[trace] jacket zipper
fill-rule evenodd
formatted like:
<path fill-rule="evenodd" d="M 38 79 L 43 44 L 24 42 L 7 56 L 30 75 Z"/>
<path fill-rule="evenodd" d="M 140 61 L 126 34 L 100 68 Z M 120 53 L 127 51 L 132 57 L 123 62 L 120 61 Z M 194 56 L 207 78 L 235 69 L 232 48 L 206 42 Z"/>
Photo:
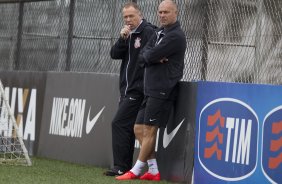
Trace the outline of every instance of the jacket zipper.
<path fill-rule="evenodd" d="M 145 81 L 146 78 L 146 66 L 144 69 L 144 74 L 143 81 L 144 85 L 143 90 L 145 95 L 145 90 L 146 84 L 145 86 L 146 82 L 145 83 L 146 79 Z"/>
<path fill-rule="evenodd" d="M 129 57 L 126 69 L 126 84 L 125 95 L 125 97 L 127 92 L 128 86 L 128 67 L 131 59 L 130 56 L 130 51 L 131 37 L 131 33 L 129 36 L 129 53 L 128 51 Z"/>

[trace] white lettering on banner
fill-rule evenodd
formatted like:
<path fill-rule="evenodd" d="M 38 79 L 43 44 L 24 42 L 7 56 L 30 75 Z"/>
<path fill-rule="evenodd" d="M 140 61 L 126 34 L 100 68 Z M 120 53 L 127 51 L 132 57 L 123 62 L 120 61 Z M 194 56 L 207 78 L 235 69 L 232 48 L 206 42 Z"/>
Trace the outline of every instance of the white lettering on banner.
<path fill-rule="evenodd" d="M 22 138 L 23 134 L 23 116 L 22 118 L 24 109 L 23 104 L 24 103 L 26 102 L 23 102 L 23 92 L 22 88 L 14 88 L 12 89 L 11 106 L 12 112 L 15 114 L 16 95 L 18 94 L 18 113 L 16 117 L 15 115 L 17 123 L 19 129 L 19 133 Z"/>
<path fill-rule="evenodd" d="M 56 110 L 59 104 L 60 104 L 59 102 L 61 99 L 54 98 L 53 101 L 52 107 L 51 120 L 49 130 L 49 134 L 58 134 L 56 128 L 55 130 L 56 126 L 56 122 L 57 116 L 56 114 L 57 110 Z"/>
<path fill-rule="evenodd" d="M 239 118 L 235 118 L 227 117 L 226 122 L 226 127 L 228 130 L 227 136 L 227 140 L 225 156 L 225 161 L 228 162 L 229 160 L 229 156 L 231 140 L 232 132 L 234 131 L 233 147 L 232 156 L 232 162 L 235 163 L 239 163 L 249 165 L 250 154 L 251 134 L 252 124 L 252 120 L 248 120 L 247 127 L 247 131 L 246 128 L 246 121 L 245 119 L 241 119 L 241 124 Z M 239 123 L 240 125 L 240 132 L 239 129 Z M 238 136 L 239 133 L 239 138 Z"/>
<path fill-rule="evenodd" d="M 86 100 L 84 99 L 74 99 L 72 98 L 69 104 L 69 98 L 54 98 L 53 101 L 51 119 L 49 131 L 49 134 L 64 136 L 73 137 L 82 137 L 83 120 L 84 118 L 85 106 Z"/>
<path fill-rule="evenodd" d="M 4 103 L 2 100 L 1 109 L 1 114 L 0 121 L 2 122 L 0 128 L 0 133 L 4 136 L 11 137 L 12 135 L 12 124 L 8 118 L 8 114 L 4 107 Z M 9 88 L 5 88 L 5 95 L 8 100 L 9 98 Z M 8 122 L 6 123 L 3 122 Z"/>
<path fill-rule="evenodd" d="M 30 99 L 29 106 L 27 114 L 25 127 L 24 136 L 23 135 L 25 141 L 26 140 L 28 139 L 28 136 L 30 136 L 30 140 L 34 141 L 35 139 L 35 130 L 36 112 L 36 90 L 32 90 L 31 92 L 31 96 L 32 98 Z"/>
<path fill-rule="evenodd" d="M 134 147 L 138 149 L 140 149 L 141 146 L 140 145 L 139 141 L 136 139 L 135 138 L 135 143 Z"/>
<path fill-rule="evenodd" d="M 10 89 L 9 87 L 5 87 L 5 96 L 8 100 L 10 103 L 11 110 L 15 117 L 19 130 L 19 136 L 23 136 L 23 139 L 26 140 L 30 137 L 30 141 L 35 141 L 35 134 L 36 110 L 36 106 L 37 90 L 35 89 L 31 89 L 30 97 L 29 94 L 30 89 L 16 88 L 12 88 L 11 96 L 11 100 L 10 97 Z M 12 136 L 12 123 L 8 117 L 8 112 L 2 109 L 1 112 L 0 118 L 1 122 L 6 122 L 8 123 L 3 123 L 1 127 L 0 128 L 0 133 L 2 133 L 3 131 L 4 136 Z M 24 122 L 23 119 L 23 114 L 27 109 L 27 115 L 25 123 L 25 130 L 23 127 Z M 17 104 L 17 115 L 15 112 L 15 108 Z M 1 106 L 2 108 L 4 104 L 2 102 Z M 29 102 L 27 101 L 29 98 Z"/>

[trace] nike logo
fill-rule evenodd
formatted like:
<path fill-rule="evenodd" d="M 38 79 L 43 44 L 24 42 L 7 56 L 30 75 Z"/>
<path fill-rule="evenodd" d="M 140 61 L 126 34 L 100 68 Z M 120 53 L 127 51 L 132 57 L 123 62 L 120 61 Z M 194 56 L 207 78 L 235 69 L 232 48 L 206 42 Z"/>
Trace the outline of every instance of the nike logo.
<path fill-rule="evenodd" d="M 155 119 L 149 119 L 150 122 L 157 120 Z"/>
<path fill-rule="evenodd" d="M 89 134 L 92 129 L 96 123 L 98 119 L 102 113 L 105 107 L 105 105 L 97 114 L 92 120 L 89 119 L 91 108 L 92 107 L 90 107 L 87 118 L 86 127 L 86 134 Z"/>
<path fill-rule="evenodd" d="M 170 143 L 178 131 L 185 119 L 185 117 L 175 129 L 174 127 L 174 130 L 170 133 L 168 135 L 167 130 L 167 125 L 164 131 L 163 140 L 163 147 L 166 148 L 167 148 Z"/>
<path fill-rule="evenodd" d="M 130 100 L 137 100 L 135 98 L 129 97 Z"/>
<path fill-rule="evenodd" d="M 123 174 L 123 172 L 119 170 L 118 169 L 118 174 L 121 175 Z"/>

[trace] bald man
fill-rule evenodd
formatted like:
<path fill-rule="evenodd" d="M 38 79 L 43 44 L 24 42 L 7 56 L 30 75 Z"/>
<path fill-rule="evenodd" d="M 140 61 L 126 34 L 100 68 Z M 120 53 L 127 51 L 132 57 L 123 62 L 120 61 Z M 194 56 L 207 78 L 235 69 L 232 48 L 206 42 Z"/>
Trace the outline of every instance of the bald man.
<path fill-rule="evenodd" d="M 157 131 L 159 127 L 165 127 L 167 123 L 170 110 L 177 94 L 176 90 L 176 86 L 183 76 L 184 62 L 184 58 L 186 47 L 186 40 L 185 35 L 180 26 L 180 24 L 177 20 L 177 16 L 178 12 L 176 4 L 170 0 L 163 0 L 158 7 L 158 16 L 161 27 L 157 30 L 155 35 L 150 38 L 144 49 L 140 53 L 139 58 L 140 66 L 145 67 L 144 80 L 144 99 L 138 113 L 134 128 L 134 132 L 141 145 L 140 153 L 134 167 L 123 175 L 116 177 L 117 180 L 128 180 L 140 178 L 142 180 L 153 180 L 158 181 L 161 179 L 156 160 L 154 148 L 155 148 Z M 146 164 L 147 162 L 149 170 L 145 174 L 140 177 L 142 170 Z"/>

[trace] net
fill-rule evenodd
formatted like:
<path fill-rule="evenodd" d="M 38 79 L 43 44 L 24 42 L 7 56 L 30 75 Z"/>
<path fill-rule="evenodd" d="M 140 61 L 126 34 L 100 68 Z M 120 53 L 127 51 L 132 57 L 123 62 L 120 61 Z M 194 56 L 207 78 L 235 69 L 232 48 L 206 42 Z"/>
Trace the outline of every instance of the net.
<path fill-rule="evenodd" d="M 0 111 L 1 115 L 0 120 L 0 164 L 21 165 L 31 166 L 31 161 L 29 157 L 21 136 L 18 130 L 18 126 L 12 113 L 4 92 L 2 84 L 0 80 Z"/>

